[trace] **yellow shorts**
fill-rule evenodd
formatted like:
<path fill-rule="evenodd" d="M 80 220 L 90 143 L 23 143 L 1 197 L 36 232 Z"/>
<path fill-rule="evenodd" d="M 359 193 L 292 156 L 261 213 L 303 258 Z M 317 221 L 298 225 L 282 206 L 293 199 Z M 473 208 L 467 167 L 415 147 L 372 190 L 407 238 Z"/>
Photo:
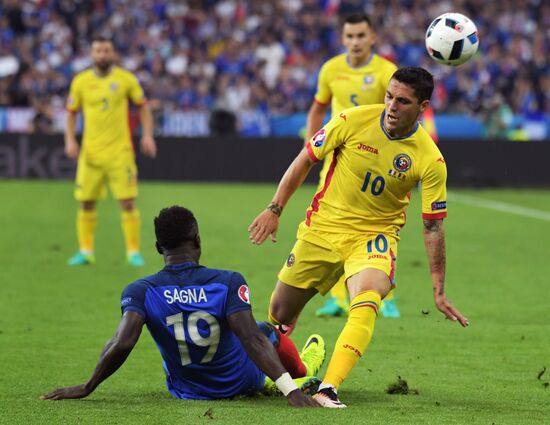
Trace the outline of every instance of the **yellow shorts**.
<path fill-rule="evenodd" d="M 76 177 L 75 198 L 79 201 L 93 201 L 106 198 L 106 183 L 108 182 L 113 197 L 118 200 L 131 199 L 136 198 L 138 193 L 137 184 L 137 168 L 134 155 L 123 155 L 109 160 L 97 161 L 92 161 L 84 155 L 80 155 L 78 162 Z"/>
<path fill-rule="evenodd" d="M 387 274 L 393 287 L 395 286 L 394 277 L 398 242 L 395 236 L 386 234 L 372 233 L 354 233 L 350 234 L 332 233 L 312 230 L 303 223 L 298 228 L 297 240 L 285 264 L 278 275 L 279 280 L 293 287 L 306 289 L 314 288 L 323 295 L 327 293 L 343 274 L 348 278 L 367 268 L 373 268 L 381 270 Z"/>

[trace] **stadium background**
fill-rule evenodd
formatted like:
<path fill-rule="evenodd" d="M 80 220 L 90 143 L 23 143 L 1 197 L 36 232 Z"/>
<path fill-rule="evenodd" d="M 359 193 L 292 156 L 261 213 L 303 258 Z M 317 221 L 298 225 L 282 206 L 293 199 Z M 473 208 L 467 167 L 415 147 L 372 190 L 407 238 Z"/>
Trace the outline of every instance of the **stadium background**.
<path fill-rule="evenodd" d="M 425 0 L 366 1 L 356 0 L 301 0 L 281 1 L 213 0 L 177 1 L 155 0 L 99 0 L 87 1 L 44 0 L 32 1 L 4 0 L 0 6 L 0 132 L 53 133 L 63 130 L 64 101 L 72 75 L 90 65 L 89 40 L 93 34 L 111 35 L 120 53 L 120 64 L 139 75 L 155 113 L 157 136 L 204 136 L 210 133 L 209 119 L 212 111 L 227 111 L 220 125 L 227 124 L 227 115 L 237 115 L 237 134 L 245 136 L 297 136 L 304 126 L 305 113 L 314 95 L 319 67 L 325 60 L 341 51 L 338 16 L 364 9 L 371 17 L 378 31 L 377 52 L 403 66 L 420 64 L 433 72 L 438 82 L 432 101 L 436 116 L 436 124 L 441 137 L 541 140 L 549 137 L 550 81 L 548 62 L 550 54 L 550 4 L 541 0 L 504 1 L 462 0 L 433 2 Z M 440 66 L 428 58 L 424 45 L 425 30 L 434 17 L 449 10 L 460 11 L 474 19 L 480 34 L 480 52 L 472 61 L 457 68 Z"/>
<path fill-rule="evenodd" d="M 550 155 L 550 143 L 535 143 L 544 128 L 547 140 L 550 6 L 541 0 L 436 2 L 397 0 L 383 2 L 294 0 L 284 1 L 27 1 L 5 0 L 0 5 L 0 224 L 0 424 L 148 423 L 181 423 L 350 424 L 542 424 L 548 422 L 550 330 L 547 245 L 550 239 L 547 159 Z M 153 341 L 145 333 L 125 365 L 86 400 L 48 404 L 37 397 L 58 386 L 76 384 L 88 378 L 102 346 L 111 336 L 119 320 L 119 296 L 124 285 L 161 267 L 162 259 L 153 251 L 152 219 L 161 207 L 179 202 L 191 208 L 200 221 L 204 264 L 241 271 L 249 279 L 255 317 L 263 320 L 275 276 L 290 247 L 314 188 L 311 184 L 300 189 L 285 209 L 277 243 L 254 247 L 247 240 L 246 227 L 269 200 L 277 178 L 301 145 L 300 134 L 322 60 L 339 51 L 337 15 L 365 8 L 379 25 L 378 51 L 402 64 L 423 64 L 435 74 L 439 82 L 433 101 L 442 149 L 447 158 L 451 188 L 446 226 L 448 251 L 448 293 L 473 323 L 466 331 L 442 320 L 433 305 L 423 245 L 418 194 L 413 193 L 407 226 L 403 229 L 398 270 L 399 301 L 403 316 L 399 321 L 379 320 L 371 349 L 342 389 L 349 407 L 342 412 L 282 410 L 284 399 L 263 397 L 217 402 L 181 402 L 170 397 L 165 388 L 161 360 Z M 142 177 L 173 182 L 141 182 L 139 202 L 143 219 L 144 269 L 133 269 L 124 264 L 116 202 L 101 202 L 97 242 L 97 266 L 75 270 L 64 265 L 75 249 L 73 184 L 74 164 L 63 155 L 63 103 L 71 75 L 88 64 L 88 41 L 96 31 L 112 34 L 121 53 L 120 63 L 137 72 L 155 109 L 159 159 L 138 158 Z M 449 10 L 465 12 L 475 20 L 481 35 L 480 53 L 469 63 L 456 69 L 437 65 L 428 59 L 423 46 L 424 31 L 432 17 Z M 313 331 L 324 334 L 329 352 L 345 319 L 321 320 L 313 315 L 324 299 L 317 297 L 306 309 L 294 337 L 299 344 Z M 223 124 L 236 115 L 236 133 L 210 134 L 210 112 L 220 110 Z M 410 396 L 387 395 L 386 389 L 399 376 L 409 380 Z M 543 186 L 538 189 L 507 189 L 513 186 Z"/>

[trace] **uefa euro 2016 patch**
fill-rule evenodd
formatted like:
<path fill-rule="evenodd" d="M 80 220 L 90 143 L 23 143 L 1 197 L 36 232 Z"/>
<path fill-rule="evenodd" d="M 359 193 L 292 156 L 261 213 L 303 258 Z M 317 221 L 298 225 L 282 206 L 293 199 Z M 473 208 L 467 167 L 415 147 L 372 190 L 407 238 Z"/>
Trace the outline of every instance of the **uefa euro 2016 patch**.
<path fill-rule="evenodd" d="M 436 201 L 438 202 L 433 202 L 431 205 L 431 210 L 433 211 L 442 210 L 446 209 L 446 201 Z"/>
<path fill-rule="evenodd" d="M 244 302 L 248 304 L 250 304 L 249 287 L 246 285 L 241 285 L 238 290 L 238 295 L 240 299 Z"/>
<path fill-rule="evenodd" d="M 325 129 L 321 129 L 313 136 L 312 140 L 314 147 L 318 148 L 322 146 L 326 138 L 326 133 Z"/>

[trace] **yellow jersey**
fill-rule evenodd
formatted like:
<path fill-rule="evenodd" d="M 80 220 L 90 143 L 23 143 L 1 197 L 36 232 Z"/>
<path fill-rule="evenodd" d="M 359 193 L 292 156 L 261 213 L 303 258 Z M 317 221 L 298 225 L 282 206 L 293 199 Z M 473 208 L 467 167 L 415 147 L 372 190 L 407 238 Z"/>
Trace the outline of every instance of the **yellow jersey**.
<path fill-rule="evenodd" d="M 325 105 L 331 102 L 332 116 L 335 116 L 343 110 L 356 106 L 383 103 L 388 84 L 393 74 L 397 69 L 396 65 L 376 54 L 372 54 L 370 60 L 366 65 L 355 68 L 349 65 L 347 61 L 347 54 L 341 54 L 327 61 L 322 67 L 319 74 L 317 91 L 315 97 L 315 101 Z"/>
<path fill-rule="evenodd" d="M 91 160 L 108 160 L 122 153 L 133 152 L 129 123 L 129 100 L 138 105 L 144 104 L 146 99 L 137 78 L 130 72 L 114 65 L 108 75 L 98 76 L 93 69 L 86 70 L 76 75 L 72 81 L 66 107 L 70 111 L 75 112 L 82 110 L 84 121 L 84 126 L 82 142 L 82 152 Z"/>
<path fill-rule="evenodd" d="M 366 105 L 345 110 L 334 117 L 307 142 L 306 147 L 312 161 L 318 161 L 334 151 L 327 175 L 322 186 L 315 196 L 306 214 L 305 224 L 313 229 L 337 233 L 374 232 L 397 234 L 405 222 L 405 211 L 409 203 L 409 191 L 422 181 L 422 214 L 424 219 L 438 219 L 446 217 L 446 179 L 447 173 L 445 161 L 437 146 L 426 131 L 417 123 L 411 133 L 401 138 L 391 138 L 383 127 L 384 105 Z"/>

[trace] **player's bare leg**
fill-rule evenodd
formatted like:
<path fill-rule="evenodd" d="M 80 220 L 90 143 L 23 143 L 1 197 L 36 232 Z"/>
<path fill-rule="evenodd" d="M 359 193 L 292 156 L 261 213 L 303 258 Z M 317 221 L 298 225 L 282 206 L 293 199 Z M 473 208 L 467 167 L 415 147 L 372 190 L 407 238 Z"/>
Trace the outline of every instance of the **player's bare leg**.
<path fill-rule="evenodd" d="M 289 335 L 292 333 L 299 315 L 303 308 L 312 297 L 317 294 L 316 290 L 312 288 L 308 289 L 296 288 L 284 283 L 279 280 L 272 295 L 269 307 L 269 320 L 278 327 L 280 331 Z"/>
<path fill-rule="evenodd" d="M 381 300 L 391 290 L 391 284 L 388 275 L 383 271 L 372 268 L 368 268 L 348 278 L 347 284 L 351 299 L 348 319 L 344 328 L 338 338 L 322 384 L 319 389 L 319 393 L 315 397 L 320 404 L 326 407 L 340 408 L 346 406 L 339 401 L 337 395 L 337 390 L 366 350 L 373 334 L 374 326 Z"/>
<path fill-rule="evenodd" d="M 136 207 L 135 198 L 125 199 L 119 200 L 119 203 L 122 210 L 121 215 L 121 222 L 126 244 L 127 261 L 131 265 L 136 266 L 140 266 L 144 265 L 144 261 L 140 253 L 140 234 L 141 224 L 139 211 Z"/>
<path fill-rule="evenodd" d="M 79 251 L 68 260 L 68 264 L 73 266 L 82 265 L 89 265 L 95 263 L 94 250 L 95 229 L 97 221 L 96 201 L 81 201 L 77 214 L 76 226 L 79 245 Z"/>

